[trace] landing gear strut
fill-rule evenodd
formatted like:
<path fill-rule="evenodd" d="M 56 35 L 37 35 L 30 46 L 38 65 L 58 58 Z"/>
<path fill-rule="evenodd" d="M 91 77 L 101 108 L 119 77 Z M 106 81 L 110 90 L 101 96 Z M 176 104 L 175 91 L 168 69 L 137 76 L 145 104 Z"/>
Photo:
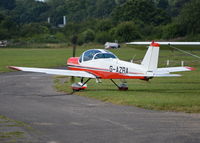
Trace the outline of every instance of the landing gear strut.
<path fill-rule="evenodd" d="M 128 85 L 126 83 L 122 83 L 119 85 L 116 84 L 113 79 L 109 79 L 116 85 L 114 86 L 117 86 L 119 90 L 124 91 L 128 90 Z"/>

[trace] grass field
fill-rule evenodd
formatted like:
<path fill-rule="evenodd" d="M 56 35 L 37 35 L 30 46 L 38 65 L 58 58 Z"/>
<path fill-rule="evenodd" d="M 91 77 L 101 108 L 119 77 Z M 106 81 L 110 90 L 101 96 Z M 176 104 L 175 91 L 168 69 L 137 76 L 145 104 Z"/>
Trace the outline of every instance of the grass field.
<path fill-rule="evenodd" d="M 12 71 L 7 68 L 7 67 L 12 65 L 17 66 L 39 67 L 56 67 L 65 66 L 66 64 L 67 58 L 69 58 L 72 54 L 72 48 L 70 47 L 68 48 L 0 48 L 0 72 L 5 72 Z M 90 47 L 83 47 L 85 48 L 80 47 L 77 51 L 77 56 L 78 56 L 86 49 Z"/>
<path fill-rule="evenodd" d="M 160 67 L 166 67 L 166 61 L 169 60 L 170 62 L 170 66 L 180 66 L 182 60 L 186 66 L 191 66 L 196 68 L 196 71 L 188 72 L 183 72 L 183 77 L 169 78 L 155 78 L 148 82 L 143 81 L 139 80 L 127 80 L 129 87 L 129 91 L 118 91 L 116 87 L 108 80 L 103 80 L 103 82 L 97 85 L 95 79 L 88 83 L 88 88 L 87 90 L 75 93 L 75 94 L 89 97 L 108 102 L 115 103 L 113 104 L 131 105 L 148 109 L 162 110 L 173 111 L 179 111 L 193 113 L 200 113 L 200 60 L 190 56 L 188 56 L 177 51 L 172 51 L 167 48 L 161 48 L 159 62 Z M 65 66 L 66 59 L 72 55 L 72 48 L 61 48 L 53 49 L 55 48 L 35 49 L 17 49 L 13 48 L 11 49 L 0 49 L 0 71 L 3 72 L 10 71 L 4 67 L 11 65 L 23 66 L 36 67 L 52 67 Z M 123 45 L 123 48 L 114 50 L 112 50 L 119 58 L 125 60 L 130 61 L 134 57 L 135 62 L 139 63 L 143 57 L 146 51 L 146 48 L 140 47 L 127 47 Z M 69 78 L 61 77 L 55 77 L 55 87 L 60 91 L 64 91 L 70 93 L 71 91 Z M 104 46 L 96 45 L 93 47 L 93 45 L 78 47 L 77 56 L 79 56 L 84 50 L 92 48 L 102 48 Z M 200 56 L 199 46 L 198 48 L 189 49 L 189 51 L 196 55 Z M 119 79 L 115 81 L 120 82 Z M 80 79 L 76 79 L 77 81 Z"/>

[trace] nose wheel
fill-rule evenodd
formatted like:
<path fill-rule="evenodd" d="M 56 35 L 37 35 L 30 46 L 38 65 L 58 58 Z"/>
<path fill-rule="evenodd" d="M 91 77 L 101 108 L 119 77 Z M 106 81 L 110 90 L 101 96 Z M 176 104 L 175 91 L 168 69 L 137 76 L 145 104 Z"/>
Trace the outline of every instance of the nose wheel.
<path fill-rule="evenodd" d="M 84 86 L 83 83 L 79 82 L 77 83 L 73 83 L 71 86 L 73 90 L 74 91 L 78 91 L 83 90 L 87 88 L 87 87 L 86 83 Z"/>
<path fill-rule="evenodd" d="M 71 86 L 73 90 L 74 91 L 78 91 L 83 90 L 87 88 L 87 84 L 85 84 L 91 80 L 91 78 L 88 79 L 88 80 L 83 83 L 83 79 L 81 79 L 81 82 L 75 83 L 71 85 Z"/>

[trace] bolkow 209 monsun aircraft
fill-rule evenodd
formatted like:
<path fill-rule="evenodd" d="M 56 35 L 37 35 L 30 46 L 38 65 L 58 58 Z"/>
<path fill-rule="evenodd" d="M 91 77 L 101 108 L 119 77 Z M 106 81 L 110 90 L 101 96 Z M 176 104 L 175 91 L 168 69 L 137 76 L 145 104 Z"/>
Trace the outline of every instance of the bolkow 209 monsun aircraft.
<path fill-rule="evenodd" d="M 128 88 L 127 84 L 123 83 L 119 85 L 115 83 L 113 79 L 136 79 L 147 80 L 151 79 L 155 77 L 170 77 L 181 76 L 178 74 L 170 74 L 171 72 L 190 71 L 194 69 L 190 67 L 177 67 L 157 68 L 158 64 L 159 50 L 160 44 L 152 42 L 148 48 L 147 52 L 142 61 L 141 64 L 137 64 L 125 61 L 119 59 L 112 53 L 106 50 L 100 49 L 93 49 L 85 51 L 80 57 L 72 57 L 67 60 L 68 69 L 65 70 L 59 69 L 33 68 L 23 67 L 10 66 L 9 68 L 21 71 L 34 72 L 58 75 L 68 76 L 79 77 L 81 78 L 81 82 L 72 84 L 72 89 L 76 91 L 82 90 L 86 88 L 86 84 L 89 80 L 93 79 L 97 79 L 98 82 L 101 79 L 109 79 L 117 86 L 119 90 L 127 90 Z M 83 78 L 87 78 L 88 79 L 84 82 Z"/>

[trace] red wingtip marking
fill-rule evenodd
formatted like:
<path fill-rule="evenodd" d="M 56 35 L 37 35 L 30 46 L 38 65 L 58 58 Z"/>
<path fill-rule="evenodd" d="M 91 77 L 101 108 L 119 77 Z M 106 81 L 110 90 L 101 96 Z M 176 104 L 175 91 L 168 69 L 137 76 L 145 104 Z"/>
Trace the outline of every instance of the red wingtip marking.
<path fill-rule="evenodd" d="M 195 68 L 191 67 L 185 67 L 188 69 L 192 71 L 197 70 Z"/>
<path fill-rule="evenodd" d="M 160 44 L 159 43 L 155 43 L 153 40 L 150 46 L 156 47 L 160 47 Z"/>
<path fill-rule="evenodd" d="M 7 68 L 16 70 L 21 71 L 19 68 L 12 66 L 8 66 Z"/>

